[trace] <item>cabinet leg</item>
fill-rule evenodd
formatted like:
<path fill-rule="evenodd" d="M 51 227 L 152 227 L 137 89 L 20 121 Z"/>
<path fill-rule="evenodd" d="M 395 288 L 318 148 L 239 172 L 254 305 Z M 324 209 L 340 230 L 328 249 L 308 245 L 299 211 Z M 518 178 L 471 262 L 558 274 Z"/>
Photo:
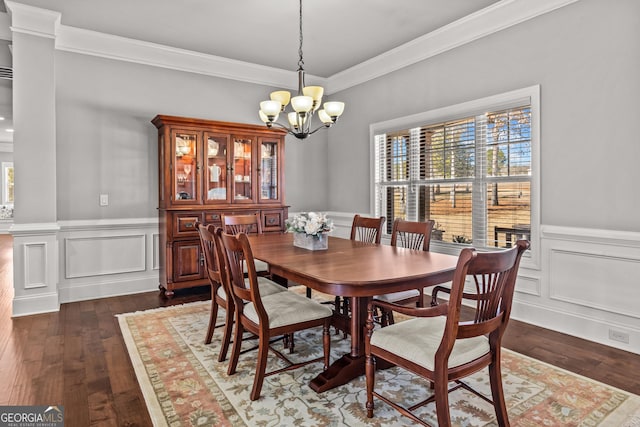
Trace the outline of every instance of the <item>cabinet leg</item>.
<path fill-rule="evenodd" d="M 163 295 L 168 298 L 172 298 L 174 296 L 174 292 L 171 290 L 167 289 L 162 285 L 160 284 L 159 286 L 160 294 Z"/>

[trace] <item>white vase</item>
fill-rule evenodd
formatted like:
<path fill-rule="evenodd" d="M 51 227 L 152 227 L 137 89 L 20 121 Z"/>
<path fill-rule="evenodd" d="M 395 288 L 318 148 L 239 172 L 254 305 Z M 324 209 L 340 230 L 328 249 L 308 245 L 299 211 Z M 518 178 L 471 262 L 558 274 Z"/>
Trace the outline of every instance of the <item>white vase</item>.
<path fill-rule="evenodd" d="M 317 236 L 313 236 L 303 233 L 299 233 L 295 232 L 293 238 L 293 245 L 304 249 L 313 250 L 328 250 L 328 234 L 321 234 Z"/>

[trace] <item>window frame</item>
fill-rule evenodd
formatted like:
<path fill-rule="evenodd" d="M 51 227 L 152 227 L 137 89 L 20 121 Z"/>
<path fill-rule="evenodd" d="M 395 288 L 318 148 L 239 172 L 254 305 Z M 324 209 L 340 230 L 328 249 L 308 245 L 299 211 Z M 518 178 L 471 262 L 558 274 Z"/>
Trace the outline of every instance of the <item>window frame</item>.
<path fill-rule="evenodd" d="M 375 136 L 382 133 L 392 134 L 402 130 L 461 119 L 466 117 L 479 115 L 489 111 L 494 111 L 516 107 L 527 104 L 531 109 L 531 175 L 530 179 L 531 191 L 531 219 L 531 241 L 532 249 L 527 252 L 522 260 L 522 267 L 540 270 L 540 97 L 540 85 L 527 87 L 457 104 L 434 109 L 403 117 L 374 123 L 369 126 L 370 154 L 370 212 L 376 212 L 379 201 L 379 195 L 376 191 L 376 149 Z M 445 253 L 458 254 L 462 247 L 458 245 L 431 241 L 431 248 L 437 251 Z"/>
<path fill-rule="evenodd" d="M 14 206 L 14 200 L 8 200 L 9 196 L 9 186 L 11 183 L 9 182 L 8 175 L 9 169 L 13 169 L 13 162 L 2 162 L 2 205 L 9 205 Z"/>

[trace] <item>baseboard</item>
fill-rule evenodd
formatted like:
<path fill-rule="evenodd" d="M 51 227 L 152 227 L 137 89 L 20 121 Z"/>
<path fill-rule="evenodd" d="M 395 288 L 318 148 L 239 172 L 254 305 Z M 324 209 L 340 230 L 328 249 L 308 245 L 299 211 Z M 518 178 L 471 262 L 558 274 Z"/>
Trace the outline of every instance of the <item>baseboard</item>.
<path fill-rule="evenodd" d="M 154 291 L 158 291 L 159 277 L 156 275 L 137 278 L 127 278 L 116 280 L 108 277 L 102 278 L 98 281 L 96 279 L 82 283 L 76 283 L 71 287 L 63 287 L 59 288 L 60 303 L 64 303 L 111 297 Z"/>
<path fill-rule="evenodd" d="M 53 312 L 59 311 L 59 298 L 57 293 L 49 293 L 45 294 L 40 294 L 33 296 L 18 296 L 13 298 L 13 310 L 12 317 L 18 317 Z"/>
<path fill-rule="evenodd" d="M 530 303 L 524 303 L 520 301 L 514 301 L 512 311 L 511 318 L 520 321 L 594 342 L 634 353 L 640 355 L 640 330 L 631 328 L 627 325 L 617 325 L 597 319 L 573 314 Z M 611 329 L 628 334 L 629 343 L 618 342 L 609 338 Z"/>

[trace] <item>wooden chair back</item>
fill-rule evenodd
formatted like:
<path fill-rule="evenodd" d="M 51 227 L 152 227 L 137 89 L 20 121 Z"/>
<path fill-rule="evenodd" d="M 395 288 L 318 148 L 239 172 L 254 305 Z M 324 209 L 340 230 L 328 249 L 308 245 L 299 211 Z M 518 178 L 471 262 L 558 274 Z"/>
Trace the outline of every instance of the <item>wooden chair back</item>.
<path fill-rule="evenodd" d="M 431 220 L 423 222 L 417 222 L 407 221 L 400 219 L 396 219 L 393 224 L 391 239 L 391 246 L 399 246 L 411 249 L 418 250 L 428 251 L 430 245 L 431 233 L 435 223 L 435 221 Z"/>
<path fill-rule="evenodd" d="M 436 355 L 436 361 L 440 357 L 447 359 L 457 339 L 462 339 L 488 335 L 491 343 L 491 351 L 499 351 L 500 343 L 509 320 L 519 265 L 522 255 L 529 247 L 529 241 L 521 240 L 512 248 L 504 251 L 480 253 L 471 248 L 466 248 L 462 250 L 457 268 L 451 286 L 446 325 L 443 337 Z M 460 315 L 463 299 L 476 300 L 476 308 L 473 321 L 469 322 L 460 322 Z M 465 285 L 468 277 L 475 286 L 475 292 L 465 292 Z"/>
<path fill-rule="evenodd" d="M 224 232 L 231 234 L 236 234 L 243 233 L 248 234 L 255 233 L 262 234 L 262 230 L 260 218 L 257 214 L 250 214 L 228 215 L 222 214 L 222 221 Z"/>
<path fill-rule="evenodd" d="M 214 236 L 211 230 L 206 226 L 198 222 L 195 224 L 199 234 L 201 247 L 204 255 L 204 263 L 208 278 L 212 286 L 219 285 L 221 282 L 218 265 Z"/>
<path fill-rule="evenodd" d="M 233 234 L 221 232 L 220 237 L 224 250 L 223 254 L 230 291 L 232 294 L 237 308 L 242 314 L 242 309 L 245 303 L 253 302 L 259 318 L 268 318 L 261 302 L 255 263 L 249 241 L 245 233 Z M 247 273 L 245 277 L 245 269 Z"/>
<path fill-rule="evenodd" d="M 350 239 L 370 243 L 375 243 L 379 244 L 381 242 L 382 232 L 382 228 L 386 218 L 382 216 L 378 218 L 373 218 L 363 217 L 357 214 L 354 217 L 351 230 Z"/>
<path fill-rule="evenodd" d="M 230 280 L 226 264 L 225 263 L 225 256 L 223 244 L 221 239 L 221 235 L 223 231 L 221 227 L 217 227 L 212 224 L 207 226 L 207 231 L 212 235 L 214 240 L 215 256 L 216 268 L 220 283 L 224 290 L 227 297 L 227 303 L 232 309 L 233 303 L 232 291 L 230 287 Z"/>

